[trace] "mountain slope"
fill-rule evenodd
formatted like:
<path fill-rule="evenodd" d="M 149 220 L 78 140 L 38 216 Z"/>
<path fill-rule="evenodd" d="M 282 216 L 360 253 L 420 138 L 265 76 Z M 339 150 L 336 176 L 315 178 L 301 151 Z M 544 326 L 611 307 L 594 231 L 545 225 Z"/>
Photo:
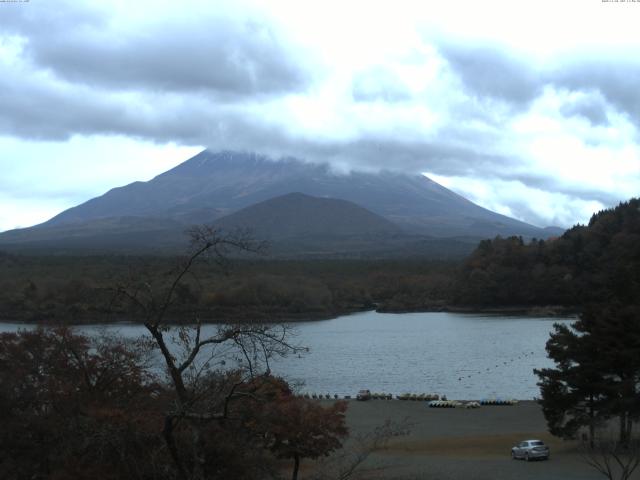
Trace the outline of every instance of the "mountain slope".
<path fill-rule="evenodd" d="M 482 208 L 425 177 L 384 171 L 377 173 L 352 172 L 348 174 L 336 174 L 326 165 L 310 164 L 292 159 L 273 161 L 266 157 L 253 154 L 229 152 L 214 153 L 204 151 L 189 160 L 147 182 L 137 182 L 111 190 L 102 196 L 65 211 L 42 225 L 49 226 L 80 222 L 98 218 L 129 216 L 168 218 L 185 224 L 206 223 L 253 204 L 295 191 L 312 196 L 348 200 L 381 215 L 410 232 L 439 237 L 461 236 L 486 237 L 516 235 L 544 237 L 549 236 L 544 230 Z"/>
<path fill-rule="evenodd" d="M 50 249 L 72 253 L 77 250 L 96 252 L 108 250 L 146 252 L 161 252 L 175 249 L 177 245 L 185 245 L 184 225 L 174 220 L 163 218 L 124 216 L 92 219 L 82 222 L 49 225 L 43 224 L 39 226 L 9 231 L 0 234 L 0 248 L 15 250 Z"/>

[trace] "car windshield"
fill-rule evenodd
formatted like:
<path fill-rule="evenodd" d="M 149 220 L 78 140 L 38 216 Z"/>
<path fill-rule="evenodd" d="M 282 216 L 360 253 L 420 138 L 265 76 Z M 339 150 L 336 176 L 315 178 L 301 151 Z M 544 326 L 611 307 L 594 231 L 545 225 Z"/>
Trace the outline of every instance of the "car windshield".
<path fill-rule="evenodd" d="M 545 444 L 541 441 L 533 441 L 529 443 L 531 444 L 529 445 L 534 446 L 541 446 Z"/>

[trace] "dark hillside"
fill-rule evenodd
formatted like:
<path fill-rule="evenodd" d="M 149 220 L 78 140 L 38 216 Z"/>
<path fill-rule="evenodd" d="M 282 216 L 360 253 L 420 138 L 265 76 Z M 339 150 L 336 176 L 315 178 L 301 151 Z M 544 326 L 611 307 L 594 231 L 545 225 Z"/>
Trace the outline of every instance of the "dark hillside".
<path fill-rule="evenodd" d="M 251 229 L 256 237 L 269 240 L 291 238 L 298 238 L 321 235 L 337 237 L 363 235 L 402 235 L 402 230 L 391 222 L 351 202 L 338 199 L 319 198 L 299 193 L 291 193 L 255 204 L 216 221 L 215 225 L 227 230 L 240 228 Z"/>
<path fill-rule="evenodd" d="M 456 290 L 456 303 L 466 305 L 580 305 L 585 303 L 615 300 L 628 303 L 640 298 L 640 199 L 633 199 L 614 208 L 605 210 L 593 215 L 587 226 L 575 226 L 556 239 L 547 241 L 539 240 L 528 243 L 517 237 L 495 239 L 482 241 L 465 263 L 460 275 Z"/>

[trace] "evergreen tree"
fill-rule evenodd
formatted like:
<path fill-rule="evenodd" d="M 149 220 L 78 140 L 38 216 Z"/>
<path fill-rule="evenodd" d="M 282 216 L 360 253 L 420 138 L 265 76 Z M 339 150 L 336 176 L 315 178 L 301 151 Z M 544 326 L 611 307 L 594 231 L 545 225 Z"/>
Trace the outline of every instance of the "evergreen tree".
<path fill-rule="evenodd" d="M 556 324 L 546 347 L 549 357 L 556 363 L 556 367 L 534 371 L 540 378 L 541 398 L 540 402 L 551 434 L 564 438 L 574 438 L 581 427 L 588 427 L 590 442 L 593 442 L 595 428 L 599 423 L 608 418 L 609 414 L 604 406 L 605 402 L 604 380 L 598 360 L 597 346 L 588 337 L 577 334 L 577 322 L 570 328 L 565 325 Z"/>
<path fill-rule="evenodd" d="M 637 306 L 614 304 L 588 306 L 578 320 L 569 327 L 556 324 L 546 347 L 549 357 L 556 363 L 556 367 L 534 371 L 540 377 L 541 398 L 540 402 L 551 433 L 564 438 L 573 438 L 582 427 L 588 427 L 592 442 L 596 426 L 611 417 L 619 417 L 619 441 L 624 444 L 630 442 L 633 423 L 640 417 L 640 310 Z"/>

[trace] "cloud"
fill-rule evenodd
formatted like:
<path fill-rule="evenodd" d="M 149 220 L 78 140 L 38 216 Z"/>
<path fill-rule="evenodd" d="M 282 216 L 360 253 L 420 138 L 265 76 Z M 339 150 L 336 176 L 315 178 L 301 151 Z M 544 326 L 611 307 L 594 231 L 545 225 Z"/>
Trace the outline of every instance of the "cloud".
<path fill-rule="evenodd" d="M 505 40 L 464 38 L 432 30 L 427 33 L 412 23 L 395 24 L 384 29 L 394 8 L 378 10 L 372 25 L 341 16 L 332 30 L 332 19 L 342 11 L 317 8 L 318 19 L 299 6 L 293 24 L 246 3 L 222 2 L 214 13 L 204 2 L 187 9 L 175 3 L 115 2 L 100 4 L 76 1 L 3 6 L 0 24 L 0 133 L 41 147 L 44 156 L 52 141 L 72 143 L 79 138 L 102 138 L 93 148 L 104 148 L 106 138 L 127 138 L 142 144 L 204 146 L 216 150 L 256 151 L 276 158 L 292 156 L 315 162 L 327 161 L 340 169 L 388 169 L 416 173 L 429 171 L 443 179 L 454 179 L 457 190 L 484 205 L 538 224 L 584 220 L 585 205 L 611 205 L 636 192 L 640 179 L 638 136 L 640 129 L 640 97 L 634 80 L 640 77 L 640 63 L 636 57 L 599 50 L 536 56 L 515 48 Z M 542 208 L 531 206 L 516 195 L 531 195 Z M 100 193 L 113 185 L 98 182 L 91 192 Z M 477 181 L 487 184 L 487 194 L 476 195 Z M 87 162 L 110 162 L 87 153 Z M 401 22 L 412 22 L 410 13 L 403 12 Z M 288 13 L 283 3 L 276 10 Z"/>
<path fill-rule="evenodd" d="M 608 123 L 608 118 L 606 110 L 606 102 L 599 92 L 592 92 L 588 93 L 583 93 L 580 97 L 573 101 L 561 106 L 560 111 L 563 115 L 568 117 L 577 116 L 587 119 L 592 125 L 599 126 L 606 126 Z"/>
<path fill-rule="evenodd" d="M 145 25 L 132 24 L 117 28 L 110 22 L 108 12 L 92 9 L 85 4 L 74 2 L 64 2 L 53 9 L 40 3 L 31 8 L 13 9 L 10 15 L 0 17 L 0 31 L 24 38 L 23 55 L 30 60 L 35 68 L 45 69 L 60 79 L 94 88 L 125 90 L 148 90 L 166 92 L 187 92 L 202 91 L 219 97 L 267 95 L 300 90 L 307 85 L 308 79 L 291 52 L 269 25 L 249 16 L 231 17 L 208 14 L 195 18 L 162 19 Z M 57 14 L 61 10 L 65 12 L 65 16 Z"/>
<path fill-rule="evenodd" d="M 553 57 L 542 62 L 532 57 L 519 56 L 504 45 L 473 45 L 454 43 L 446 39 L 437 39 L 436 43 L 439 51 L 459 77 L 468 93 L 481 99 L 492 99 L 501 101 L 517 109 L 524 109 L 534 100 L 543 94 L 544 88 L 549 86 L 583 94 L 580 100 L 563 107 L 563 113 L 568 116 L 579 115 L 599 126 L 607 122 L 606 108 L 609 104 L 614 108 L 629 115 L 634 123 L 640 127 L 640 94 L 635 80 L 640 77 L 640 63 L 633 51 L 618 50 L 612 55 L 610 51 L 596 49 L 588 54 L 578 51 Z"/>
<path fill-rule="evenodd" d="M 379 66 L 375 66 L 370 68 L 363 72 L 359 72 L 354 76 L 352 90 L 353 99 L 357 102 L 366 102 L 379 101 L 387 103 L 393 103 L 411 100 L 412 95 L 409 89 L 398 75 L 390 69 Z"/>
<path fill-rule="evenodd" d="M 585 199 L 570 193 L 558 192 L 551 192 L 545 189 L 539 189 L 528 184 L 517 180 L 508 181 L 497 178 L 485 178 L 481 179 L 465 177 L 450 177 L 427 173 L 429 177 L 454 191 L 462 194 L 472 201 L 494 211 L 541 227 L 550 226 L 570 227 L 581 221 L 585 223 L 593 213 L 602 209 L 607 205 L 595 200 Z"/>
<path fill-rule="evenodd" d="M 523 108 L 539 95 L 542 85 L 538 73 L 528 62 L 516 57 L 503 49 L 490 46 L 469 46 L 442 41 L 438 49 L 471 94 L 480 98 L 490 98 L 504 101 L 518 107 Z"/>
<path fill-rule="evenodd" d="M 112 101 L 111 95 L 97 95 L 93 90 L 81 85 L 74 86 L 51 80 L 41 73 L 15 68 L 10 69 L 3 65 L 3 70 L 9 73 L 0 77 L 0 130 L 4 133 L 23 138 L 64 140 L 75 134 L 91 134 L 97 132 L 114 132 L 124 128 L 122 120 L 127 116 L 122 102 Z"/>
<path fill-rule="evenodd" d="M 549 75 L 549 81 L 559 87 L 588 93 L 596 97 L 601 97 L 618 110 L 627 114 L 637 127 L 640 127 L 640 92 L 638 88 L 637 80 L 640 76 L 640 62 L 635 52 L 629 51 L 626 56 L 624 52 L 617 52 L 613 55 L 604 53 L 596 52 L 593 57 L 587 59 L 581 58 L 565 60 L 561 67 L 555 68 Z"/>

